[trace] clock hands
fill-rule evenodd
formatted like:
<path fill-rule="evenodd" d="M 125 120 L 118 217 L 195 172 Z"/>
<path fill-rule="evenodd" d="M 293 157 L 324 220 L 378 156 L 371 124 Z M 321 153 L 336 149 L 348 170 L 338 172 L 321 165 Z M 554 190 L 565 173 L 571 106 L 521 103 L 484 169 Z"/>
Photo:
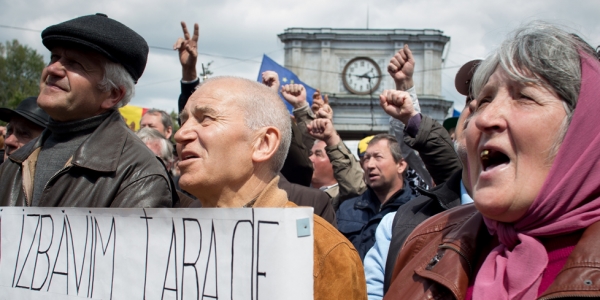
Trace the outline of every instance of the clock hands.
<path fill-rule="evenodd" d="M 371 94 L 376 91 L 383 77 L 381 74 L 380 69 L 376 62 L 367 57 L 357 57 L 347 62 L 342 73 L 342 81 L 345 88 L 352 94 L 363 95 Z"/>
<path fill-rule="evenodd" d="M 371 76 L 367 75 L 370 73 L 374 73 L 374 69 L 372 67 L 371 70 L 370 70 L 365 73 L 361 75 L 357 75 L 353 74 L 351 75 L 354 76 L 358 78 L 363 78 L 368 80 L 380 77 L 381 76 Z"/>
<path fill-rule="evenodd" d="M 366 75 L 373 71 L 373 69 L 372 69 L 368 71 L 362 75 L 358 76 L 360 78 L 370 79 L 373 77 Z"/>

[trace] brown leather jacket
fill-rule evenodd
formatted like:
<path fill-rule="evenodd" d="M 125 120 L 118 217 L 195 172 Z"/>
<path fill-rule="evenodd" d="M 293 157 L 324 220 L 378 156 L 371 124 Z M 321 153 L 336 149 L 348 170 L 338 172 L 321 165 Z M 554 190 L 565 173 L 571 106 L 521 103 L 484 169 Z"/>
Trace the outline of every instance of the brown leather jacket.
<path fill-rule="evenodd" d="M 119 112 L 115 110 L 101 124 L 81 145 L 62 169 L 49 180 L 40 199 L 39 207 L 172 207 L 178 198 L 163 164 L 125 124 Z M 37 160 L 43 141 L 50 133 L 47 129 L 41 135 L 12 154 L 0 167 L 0 206 L 30 206 L 33 193 L 33 182 Z"/>
<path fill-rule="evenodd" d="M 483 221 L 482 215 L 471 204 L 457 207 L 432 217 L 417 227 L 406 241 L 397 259 L 390 287 L 383 300 L 396 299 L 464 299 L 469 283 L 477 273 L 476 265 L 482 252 L 482 248 L 492 240 Z M 550 286 L 539 299 L 546 299 L 588 297 L 600 297 L 600 227 L 600 221 L 587 228 L 569 257 L 566 264 Z"/>

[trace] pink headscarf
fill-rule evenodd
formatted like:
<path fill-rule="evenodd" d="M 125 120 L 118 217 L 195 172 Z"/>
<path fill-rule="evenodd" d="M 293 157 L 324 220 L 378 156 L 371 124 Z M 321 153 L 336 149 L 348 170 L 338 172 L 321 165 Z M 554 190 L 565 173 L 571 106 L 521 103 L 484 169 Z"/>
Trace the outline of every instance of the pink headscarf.
<path fill-rule="evenodd" d="M 574 114 L 566 135 L 540 193 L 526 212 L 525 217 L 513 224 L 499 222 L 486 218 L 484 220 L 491 234 L 497 234 L 501 244 L 489 253 L 477 275 L 474 286 L 473 299 L 536 299 L 542 276 L 548 264 L 548 257 L 545 248 L 536 237 L 549 236 L 573 232 L 587 227 L 600 220 L 600 144 L 600 119 L 597 114 L 600 110 L 600 64 L 597 59 L 580 51 L 582 73 L 580 93 Z"/>

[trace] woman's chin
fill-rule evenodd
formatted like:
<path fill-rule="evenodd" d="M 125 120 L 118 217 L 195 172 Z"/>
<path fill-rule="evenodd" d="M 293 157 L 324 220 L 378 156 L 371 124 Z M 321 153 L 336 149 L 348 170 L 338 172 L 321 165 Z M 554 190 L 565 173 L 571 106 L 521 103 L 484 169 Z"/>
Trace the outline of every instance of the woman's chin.
<path fill-rule="evenodd" d="M 515 211 L 513 206 L 511 202 L 506 199 L 502 199 L 497 197 L 485 197 L 484 195 L 478 196 L 474 199 L 474 203 L 479 212 L 487 218 L 501 222 L 509 223 L 514 222 L 521 218 L 524 212 Z"/>

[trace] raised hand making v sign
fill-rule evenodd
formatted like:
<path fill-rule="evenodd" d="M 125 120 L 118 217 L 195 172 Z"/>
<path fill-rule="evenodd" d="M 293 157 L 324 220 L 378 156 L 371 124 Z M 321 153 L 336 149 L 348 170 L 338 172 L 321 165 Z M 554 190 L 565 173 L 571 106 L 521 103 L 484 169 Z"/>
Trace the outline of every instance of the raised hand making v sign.
<path fill-rule="evenodd" d="M 190 39 L 190 35 L 187 29 L 186 23 L 182 21 L 181 24 L 184 36 L 184 38 L 179 37 L 172 49 L 179 51 L 179 56 L 180 62 L 182 66 L 182 81 L 194 81 L 197 77 L 196 66 L 198 54 L 197 46 L 198 42 L 199 34 L 199 26 L 196 22 L 194 25 L 194 32 L 192 37 Z"/>

